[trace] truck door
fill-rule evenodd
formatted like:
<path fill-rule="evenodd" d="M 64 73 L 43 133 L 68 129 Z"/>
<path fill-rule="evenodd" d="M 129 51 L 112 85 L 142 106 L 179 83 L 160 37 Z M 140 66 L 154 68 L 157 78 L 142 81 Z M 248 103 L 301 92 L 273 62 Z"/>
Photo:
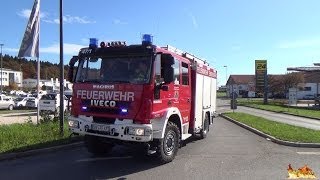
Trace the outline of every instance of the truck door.
<path fill-rule="evenodd" d="M 183 127 L 183 133 L 187 133 L 189 128 L 188 123 L 190 119 L 191 105 L 191 91 L 189 73 L 190 69 L 188 63 L 182 62 L 177 59 L 172 59 L 169 65 L 173 70 L 172 75 L 173 75 L 171 83 L 165 83 L 161 86 L 156 84 L 162 84 L 165 74 L 167 74 L 164 69 L 167 69 L 163 66 L 168 66 L 167 64 L 163 62 L 166 59 L 157 55 L 154 65 L 155 71 L 155 80 L 156 86 L 155 84 L 154 104 L 153 109 L 155 112 L 160 111 L 165 108 L 172 107 L 177 107 L 181 113 L 182 123 L 188 125 Z"/>
<path fill-rule="evenodd" d="M 180 93 L 179 88 L 179 84 L 175 85 L 175 83 L 179 82 L 180 78 L 179 74 L 178 75 L 177 79 L 175 79 L 174 70 L 175 66 L 175 62 L 173 58 L 170 54 L 157 54 L 154 65 L 155 75 L 154 73 L 155 79 L 154 94 L 153 111 L 156 112 L 163 112 L 168 108 L 172 107 L 176 107 L 179 103 L 177 95 Z M 177 67 L 179 73 L 179 64 Z M 175 93 L 176 90 L 179 93 Z"/>
<path fill-rule="evenodd" d="M 181 114 L 183 122 L 183 124 L 184 124 L 190 121 L 191 103 L 191 91 L 189 73 L 190 68 L 188 63 L 182 62 L 181 61 L 180 68 L 180 82 L 179 95 L 178 93 L 179 99 L 179 107 Z M 190 127 L 186 127 L 187 130 Z"/>

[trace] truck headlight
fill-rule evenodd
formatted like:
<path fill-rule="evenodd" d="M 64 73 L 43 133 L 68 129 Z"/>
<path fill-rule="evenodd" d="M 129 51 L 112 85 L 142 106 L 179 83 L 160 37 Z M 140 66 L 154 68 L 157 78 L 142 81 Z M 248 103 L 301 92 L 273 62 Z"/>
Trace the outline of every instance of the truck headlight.
<path fill-rule="evenodd" d="M 144 135 L 144 129 L 142 128 L 136 128 L 135 130 L 135 134 L 138 136 L 140 136 Z"/>
<path fill-rule="evenodd" d="M 129 129 L 128 134 L 131 135 L 139 136 L 143 136 L 144 134 L 145 129 L 143 128 L 133 127 L 129 127 Z"/>
<path fill-rule="evenodd" d="M 72 128 L 79 128 L 79 121 L 75 120 L 69 120 L 68 123 L 69 127 Z"/>

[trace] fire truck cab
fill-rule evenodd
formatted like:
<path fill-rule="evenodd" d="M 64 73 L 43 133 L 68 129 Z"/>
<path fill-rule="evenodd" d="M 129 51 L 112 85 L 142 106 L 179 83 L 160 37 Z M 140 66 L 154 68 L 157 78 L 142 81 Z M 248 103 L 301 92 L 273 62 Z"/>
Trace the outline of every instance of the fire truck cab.
<path fill-rule="evenodd" d="M 129 143 L 146 145 L 149 154 L 155 154 L 162 162 L 166 163 L 173 160 L 180 146 L 181 142 L 192 136 L 206 137 L 215 116 L 216 106 L 216 81 L 217 73 L 215 69 L 211 68 L 207 62 L 188 53 L 171 46 L 161 47 L 152 45 L 152 35 L 144 35 L 141 45 L 127 45 L 123 42 L 101 42 L 99 47 L 96 39 L 90 39 L 89 47 L 80 49 L 78 56 L 74 56 L 70 61 L 70 66 L 68 74 L 69 80 L 73 82 L 73 90 L 71 115 L 68 120 L 70 130 L 74 133 L 84 135 L 86 147 L 90 153 L 101 154 L 109 152 L 116 143 L 124 144 Z"/>

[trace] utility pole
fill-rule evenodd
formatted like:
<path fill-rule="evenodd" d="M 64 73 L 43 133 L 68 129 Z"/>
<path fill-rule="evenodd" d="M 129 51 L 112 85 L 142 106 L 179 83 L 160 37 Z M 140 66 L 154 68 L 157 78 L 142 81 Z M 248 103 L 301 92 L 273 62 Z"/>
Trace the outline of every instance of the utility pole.
<path fill-rule="evenodd" d="M 60 37 L 60 111 L 59 109 L 60 115 L 59 113 L 60 119 L 60 135 L 62 135 L 63 137 L 64 131 L 63 133 L 64 121 L 64 82 L 64 71 L 63 54 L 63 13 L 62 15 L 63 9 L 63 0 L 60 0 Z"/>
<path fill-rule="evenodd" d="M 225 68 L 226 74 L 226 81 L 225 85 L 226 89 L 226 97 L 229 97 L 230 93 L 229 94 L 228 96 L 228 90 L 227 83 L 228 79 L 227 70 L 227 65 L 222 66 Z M 229 87 L 229 91 L 231 92 L 230 89 Z"/>
<path fill-rule="evenodd" d="M 226 65 L 222 67 L 225 67 L 226 71 L 225 69 L 226 73 L 226 85 L 228 80 L 227 69 L 227 65 Z"/>
<path fill-rule="evenodd" d="M 1 56 L 0 54 L 1 58 L 1 63 L 0 61 L 1 67 L 1 94 L 3 91 L 3 83 L 2 85 L 3 79 L 3 61 L 2 52 L 2 48 L 4 45 L 5 44 L 0 44 L 1 48 Z"/>

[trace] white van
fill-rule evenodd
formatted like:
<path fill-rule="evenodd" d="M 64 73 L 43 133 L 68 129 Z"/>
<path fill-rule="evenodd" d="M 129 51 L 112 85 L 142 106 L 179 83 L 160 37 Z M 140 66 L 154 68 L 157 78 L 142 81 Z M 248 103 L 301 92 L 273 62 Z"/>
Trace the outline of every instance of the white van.
<path fill-rule="evenodd" d="M 49 114 L 53 114 L 56 116 L 60 115 L 59 114 L 60 106 L 60 94 L 54 93 L 47 93 L 49 94 L 44 94 L 39 101 L 39 106 L 40 114 L 44 114 L 45 113 Z M 63 96 L 64 100 L 64 112 L 67 108 L 67 105 L 68 101 L 66 96 Z"/>

